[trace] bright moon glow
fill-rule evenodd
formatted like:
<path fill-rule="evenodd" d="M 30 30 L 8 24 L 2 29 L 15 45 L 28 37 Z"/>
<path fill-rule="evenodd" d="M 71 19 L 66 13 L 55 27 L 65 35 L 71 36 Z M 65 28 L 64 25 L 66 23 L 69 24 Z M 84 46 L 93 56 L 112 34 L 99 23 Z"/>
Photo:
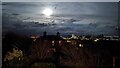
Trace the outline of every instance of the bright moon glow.
<path fill-rule="evenodd" d="M 52 15 L 53 11 L 51 9 L 47 8 L 45 10 L 44 9 L 42 13 L 45 15 L 48 16 Z"/>

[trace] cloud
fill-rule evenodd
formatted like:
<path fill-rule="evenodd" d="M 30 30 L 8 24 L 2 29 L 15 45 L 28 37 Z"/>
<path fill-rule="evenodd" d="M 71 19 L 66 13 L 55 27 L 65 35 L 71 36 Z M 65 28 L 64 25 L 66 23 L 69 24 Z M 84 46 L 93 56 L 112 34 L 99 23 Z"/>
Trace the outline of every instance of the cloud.
<path fill-rule="evenodd" d="M 19 3 L 17 4 L 11 4 L 11 6 L 8 6 L 6 5 L 2 8 L 7 10 L 3 10 L 3 32 L 11 31 L 22 34 L 28 35 L 33 34 L 37 34 L 41 35 L 44 31 L 46 31 L 50 34 L 53 34 L 59 31 L 60 33 L 65 34 L 73 34 L 71 33 L 78 34 L 90 34 L 94 35 L 99 34 L 105 34 L 114 35 L 116 32 L 115 27 L 116 29 L 117 21 L 117 10 L 116 3 L 39 3 L 43 5 L 40 6 L 38 2 L 36 5 L 36 3 L 28 4 L 24 3 Z M 43 10 L 42 9 L 48 5 L 53 7 L 56 5 L 57 5 L 56 12 L 59 11 L 59 12 L 54 15 L 50 18 L 47 18 L 42 15 L 43 14 L 37 13 Z M 23 7 L 27 9 L 25 9 L 21 8 Z M 109 13 L 104 13 L 104 12 L 108 12 Z M 8 9 L 11 8 L 12 6 L 12 9 Z M 20 8 L 20 9 L 18 8 L 19 6 Z M 62 9 L 64 10 L 59 10 Z M 22 6 L 20 5 L 22 4 Z M 69 5 L 69 9 L 68 7 Z M 112 11 L 112 15 L 111 13 Z M 25 21 L 26 20 L 28 21 Z"/>
<path fill-rule="evenodd" d="M 7 17 L 6 17 L 2 19 L 6 19 L 4 20 L 3 21 L 3 31 L 12 31 L 20 33 L 29 34 L 42 34 L 42 32 L 46 31 L 50 34 L 53 34 L 59 31 L 59 32 L 65 34 L 63 33 L 68 34 L 73 34 L 71 33 L 78 34 L 114 34 L 114 30 L 115 32 L 114 28 L 116 27 L 115 23 L 112 22 L 102 21 L 102 24 L 100 20 L 96 21 L 93 20 L 97 20 L 97 19 L 84 19 L 77 22 L 79 23 L 75 23 L 76 21 L 77 20 L 68 19 L 66 20 L 68 21 L 64 20 L 64 23 L 58 24 L 56 22 L 56 25 L 49 25 L 51 24 L 47 25 L 43 25 L 43 23 L 36 24 L 33 22 L 25 22 L 17 20 L 11 20 L 11 17 L 8 17 L 8 20 Z M 57 21 L 60 22 L 62 21 Z"/>
<path fill-rule="evenodd" d="M 18 16 L 20 14 L 14 13 L 11 15 Z"/>

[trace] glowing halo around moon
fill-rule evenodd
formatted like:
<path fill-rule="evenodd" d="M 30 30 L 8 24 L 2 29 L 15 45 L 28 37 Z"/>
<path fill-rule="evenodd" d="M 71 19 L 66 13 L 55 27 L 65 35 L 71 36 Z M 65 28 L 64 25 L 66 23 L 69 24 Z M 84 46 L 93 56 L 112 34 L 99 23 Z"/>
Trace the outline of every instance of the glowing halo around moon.
<path fill-rule="evenodd" d="M 48 17 L 52 15 L 53 13 L 52 9 L 48 8 L 47 8 L 45 9 L 44 9 L 42 13 L 46 16 Z"/>

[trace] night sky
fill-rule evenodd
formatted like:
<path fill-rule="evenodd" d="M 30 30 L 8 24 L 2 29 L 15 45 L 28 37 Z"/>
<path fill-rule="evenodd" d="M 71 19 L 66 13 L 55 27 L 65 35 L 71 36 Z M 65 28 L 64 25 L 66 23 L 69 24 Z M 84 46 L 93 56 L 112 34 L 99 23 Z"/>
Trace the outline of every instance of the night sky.
<path fill-rule="evenodd" d="M 108 35 L 115 35 L 117 34 L 117 30 L 116 29 L 118 25 L 118 6 L 117 2 L 85 2 L 46 2 L 33 2 L 35 3 L 29 2 L 4 2 L 2 5 L 2 26 L 3 34 L 5 34 L 8 32 L 13 32 L 25 35 L 42 35 L 45 30 L 48 34 L 56 34 L 56 32 L 60 32 L 63 35 L 69 35 L 73 34 L 82 35 L 97 35 L 101 34 Z M 49 8 L 53 10 L 53 14 L 49 17 L 46 17 L 42 12 L 45 8 Z"/>

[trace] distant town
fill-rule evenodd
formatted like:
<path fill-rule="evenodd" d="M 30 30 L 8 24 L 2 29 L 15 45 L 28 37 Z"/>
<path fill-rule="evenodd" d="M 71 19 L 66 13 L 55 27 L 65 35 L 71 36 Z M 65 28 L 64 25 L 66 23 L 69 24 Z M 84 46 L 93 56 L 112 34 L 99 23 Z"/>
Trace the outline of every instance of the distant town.
<path fill-rule="evenodd" d="M 72 42 L 69 40 L 94 40 L 92 41 L 96 42 L 100 40 L 108 40 L 119 41 L 120 40 L 120 36 L 116 36 L 115 34 L 115 36 L 111 36 L 103 35 L 104 34 L 94 36 L 88 35 L 77 35 L 73 34 L 71 35 L 63 36 L 62 37 L 59 32 L 56 32 L 59 33 L 59 36 L 63 39 L 68 41 L 66 42 Z M 37 38 L 41 38 L 41 36 L 39 35 L 33 35 L 29 37 L 33 39 L 34 42 Z M 47 33 L 45 31 L 45 36 Z M 51 36 L 53 35 L 49 35 L 49 34 L 47 35 Z M 58 34 L 56 34 L 56 35 L 57 35 Z"/>

